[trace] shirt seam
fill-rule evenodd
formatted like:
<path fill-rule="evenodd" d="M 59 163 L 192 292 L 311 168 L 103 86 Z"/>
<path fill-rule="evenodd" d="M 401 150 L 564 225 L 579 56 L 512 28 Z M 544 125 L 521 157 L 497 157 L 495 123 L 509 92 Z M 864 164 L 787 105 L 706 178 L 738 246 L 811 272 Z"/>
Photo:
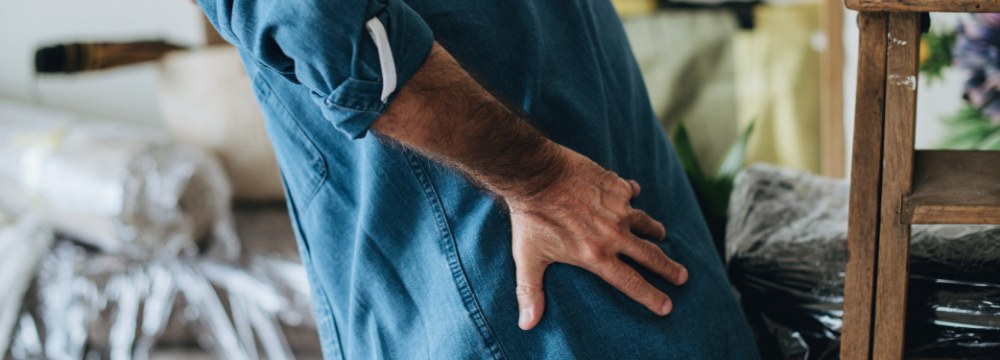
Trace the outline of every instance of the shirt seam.
<path fill-rule="evenodd" d="M 312 252 L 300 221 L 301 212 L 306 210 L 299 209 L 292 197 L 286 194 L 286 201 L 289 207 L 290 218 L 294 227 L 294 231 L 301 241 L 301 250 L 303 253 L 303 265 L 308 274 L 306 275 L 315 279 L 309 279 L 309 285 L 313 293 L 312 295 L 320 297 L 317 301 L 319 309 L 314 309 L 314 313 L 321 311 L 325 312 L 329 319 L 316 319 L 317 327 L 322 327 L 334 337 L 333 342 L 339 355 L 339 360 L 343 360 L 347 358 L 344 352 L 344 346 L 336 317 L 333 311 L 325 286 L 318 280 L 319 276 L 315 273 L 315 269 L 312 263 Z M 287 188 L 287 183 L 282 176 L 282 184 Z"/>
<path fill-rule="evenodd" d="M 426 171 L 414 154 L 406 150 L 405 155 L 410 165 L 412 171 L 417 178 L 430 205 L 431 211 L 434 215 L 444 247 L 445 253 L 451 273 L 467 311 L 479 330 L 480 335 L 490 351 L 493 358 L 499 360 L 504 360 L 508 357 L 500 345 L 487 321 L 483 310 L 469 282 L 467 274 L 462 266 L 454 235 L 447 222 L 440 197 L 436 189 L 430 181 Z"/>
<path fill-rule="evenodd" d="M 266 89 L 267 97 L 273 97 L 277 104 L 281 107 L 280 111 L 282 111 L 287 118 L 286 120 L 292 122 L 291 126 L 295 127 L 301 134 L 309 145 L 307 150 L 316 151 L 319 165 L 322 167 L 321 175 L 305 196 L 305 203 L 303 204 L 302 211 L 308 211 L 312 204 L 314 199 L 318 194 L 329 177 L 329 171 L 325 156 L 324 157 L 315 143 L 300 126 L 292 113 L 288 110 L 288 106 L 283 99 L 275 94 L 268 81 L 258 72 L 256 76 L 259 83 Z M 265 103 L 266 96 L 261 98 L 261 103 Z M 282 119 L 274 119 L 279 121 Z"/>

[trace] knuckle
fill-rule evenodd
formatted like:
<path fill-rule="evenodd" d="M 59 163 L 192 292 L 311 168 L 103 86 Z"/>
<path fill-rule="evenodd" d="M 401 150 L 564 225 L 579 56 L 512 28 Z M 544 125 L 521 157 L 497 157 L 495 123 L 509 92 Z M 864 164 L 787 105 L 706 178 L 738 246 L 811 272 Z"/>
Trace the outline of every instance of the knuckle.
<path fill-rule="evenodd" d="M 515 294 L 518 296 L 527 296 L 535 294 L 542 291 L 541 286 L 525 285 L 517 285 L 515 289 Z"/>
<path fill-rule="evenodd" d="M 599 264 L 604 262 L 607 258 L 606 252 L 600 245 L 592 243 L 585 243 L 580 250 L 579 258 L 582 263 L 587 264 Z"/>
<path fill-rule="evenodd" d="M 616 186 L 617 191 L 624 196 L 626 196 L 630 198 L 632 193 L 632 189 L 630 185 L 628 183 L 621 181 L 620 180 Z"/>
<path fill-rule="evenodd" d="M 674 279 L 679 274 L 679 270 L 675 263 L 671 261 L 665 259 L 661 259 L 657 267 L 663 274 L 665 276 L 670 280 Z"/>
<path fill-rule="evenodd" d="M 632 215 L 631 216 L 632 209 L 628 199 L 623 199 L 618 203 L 609 208 L 613 211 L 616 220 L 628 222 L 631 219 Z"/>
<path fill-rule="evenodd" d="M 612 171 L 605 171 L 602 181 L 610 190 L 617 194 L 624 194 L 631 195 L 632 190 L 630 184 L 619 176 L 618 174 Z"/>
<path fill-rule="evenodd" d="M 667 263 L 662 252 L 657 249 L 644 249 L 644 255 L 647 259 L 647 260 L 653 267 L 662 268 L 666 267 Z"/>
<path fill-rule="evenodd" d="M 623 272 L 620 276 L 620 283 L 623 291 L 632 294 L 641 295 L 641 291 L 643 288 L 643 282 L 645 281 L 638 277 L 628 273 Z"/>
<path fill-rule="evenodd" d="M 619 218 L 619 225 L 626 229 L 628 229 L 632 227 L 632 226 L 636 224 L 633 217 L 627 212 L 628 210 L 626 209 L 624 214 Z"/>
<path fill-rule="evenodd" d="M 615 220 L 601 218 L 603 219 L 597 219 L 594 223 L 597 233 L 605 236 L 613 234 L 617 234 L 621 230 L 621 226 L 619 222 Z"/>
<path fill-rule="evenodd" d="M 657 248 L 657 249 L 649 254 L 654 267 L 661 269 L 669 275 L 674 275 L 677 271 L 676 264 L 669 260 L 663 252 Z"/>
<path fill-rule="evenodd" d="M 644 259 L 650 269 L 659 271 L 662 275 L 672 276 L 677 273 L 677 267 L 675 263 L 667 257 L 665 253 L 656 245 L 648 242 L 643 241 L 642 249 L 640 254 Z"/>
<path fill-rule="evenodd" d="M 666 255 L 659 247 L 647 241 L 643 241 L 644 245 L 644 253 L 646 257 L 655 262 L 660 263 L 666 263 L 667 260 Z"/>

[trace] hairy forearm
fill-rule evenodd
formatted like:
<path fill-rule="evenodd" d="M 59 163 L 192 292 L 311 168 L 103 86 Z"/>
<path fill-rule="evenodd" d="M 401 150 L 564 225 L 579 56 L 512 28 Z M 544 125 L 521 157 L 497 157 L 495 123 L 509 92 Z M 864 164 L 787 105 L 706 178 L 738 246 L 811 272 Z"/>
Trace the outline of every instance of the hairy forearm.
<path fill-rule="evenodd" d="M 639 183 L 623 179 L 580 154 L 552 142 L 485 90 L 442 48 L 436 44 L 429 58 L 400 91 L 394 102 L 373 126 L 375 131 L 456 169 L 504 199 L 510 209 L 511 251 L 515 264 L 520 327 L 528 331 L 539 322 L 544 311 L 543 276 L 547 267 L 556 262 L 580 266 L 592 272 L 657 314 L 665 315 L 672 310 L 673 304 L 669 297 L 651 284 L 620 257 L 627 257 L 675 285 L 682 285 L 687 279 L 687 272 L 682 266 L 669 259 L 659 247 L 638 237 L 663 241 L 666 235 L 664 226 L 642 211 L 631 207 L 630 200 L 640 194 Z"/>
<path fill-rule="evenodd" d="M 549 140 L 487 91 L 466 72 L 445 49 L 436 43 L 427 60 L 400 91 L 397 97 L 386 111 L 373 125 L 374 130 L 435 160 L 458 170 L 487 189 L 503 197 L 521 197 L 532 196 L 557 180 L 566 165 L 558 145 Z"/>

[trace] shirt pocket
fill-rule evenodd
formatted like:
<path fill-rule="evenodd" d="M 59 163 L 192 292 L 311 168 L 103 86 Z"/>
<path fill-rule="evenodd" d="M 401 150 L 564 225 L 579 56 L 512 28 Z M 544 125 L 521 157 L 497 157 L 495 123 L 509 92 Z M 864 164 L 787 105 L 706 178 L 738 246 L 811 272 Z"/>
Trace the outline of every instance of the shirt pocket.
<path fill-rule="evenodd" d="M 328 171 L 325 159 L 317 146 L 302 128 L 293 114 L 279 96 L 273 92 L 261 73 L 256 73 L 254 80 L 254 89 L 263 114 L 270 138 L 285 184 L 287 195 L 292 197 L 299 206 L 301 211 L 308 209 L 311 202 L 327 177 Z"/>

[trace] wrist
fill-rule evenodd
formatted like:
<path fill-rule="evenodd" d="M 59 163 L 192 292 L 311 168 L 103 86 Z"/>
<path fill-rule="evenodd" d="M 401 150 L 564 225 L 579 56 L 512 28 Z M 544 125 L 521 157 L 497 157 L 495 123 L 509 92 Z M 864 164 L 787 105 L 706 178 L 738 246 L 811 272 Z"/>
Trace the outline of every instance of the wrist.
<path fill-rule="evenodd" d="M 522 176 L 517 186 L 512 186 L 496 192 L 506 203 L 510 211 L 515 212 L 527 211 L 555 202 L 561 189 L 565 188 L 572 175 L 572 171 L 576 157 L 583 157 L 572 150 L 546 139 L 546 143 L 539 151 L 534 153 L 530 162 L 536 165 L 534 171 L 524 171 Z"/>
<path fill-rule="evenodd" d="M 509 178 L 498 181 L 490 186 L 494 192 L 506 201 L 509 205 L 513 202 L 527 202 L 540 197 L 555 187 L 566 178 L 571 160 L 569 155 L 572 151 L 546 138 L 539 136 L 539 140 L 534 150 L 529 153 L 525 158 L 521 159 L 518 171 Z"/>

